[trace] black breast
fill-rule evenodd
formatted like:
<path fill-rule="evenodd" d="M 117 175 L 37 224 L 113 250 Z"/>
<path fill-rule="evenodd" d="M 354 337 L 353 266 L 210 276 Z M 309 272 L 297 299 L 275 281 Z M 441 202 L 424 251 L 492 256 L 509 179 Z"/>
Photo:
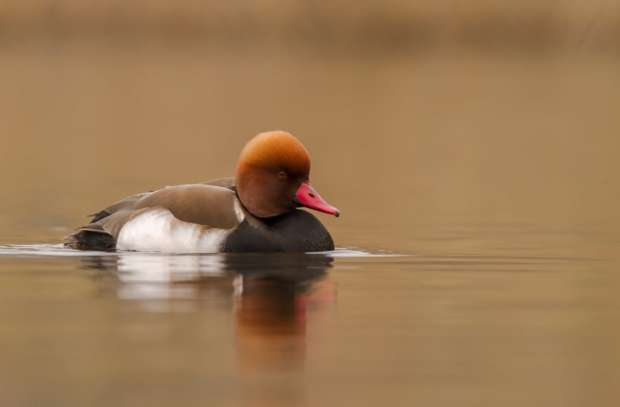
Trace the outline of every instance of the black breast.
<path fill-rule="evenodd" d="M 302 210 L 295 210 L 287 214 L 267 219 L 260 219 L 254 218 L 250 220 L 246 219 L 229 235 L 224 244 L 223 252 L 295 252 L 328 251 L 334 249 L 334 244 L 330 234 L 314 215 Z"/>

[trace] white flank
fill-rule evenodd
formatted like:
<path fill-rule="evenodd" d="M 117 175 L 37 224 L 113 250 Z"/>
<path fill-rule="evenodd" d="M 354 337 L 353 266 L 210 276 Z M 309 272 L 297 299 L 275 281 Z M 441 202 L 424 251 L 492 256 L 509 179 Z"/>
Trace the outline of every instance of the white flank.
<path fill-rule="evenodd" d="M 117 250 L 146 251 L 168 253 L 218 253 L 230 230 L 212 228 L 208 229 L 196 224 L 181 221 L 175 218 L 169 210 L 163 209 L 154 209 L 146 211 L 132 219 L 122 227 L 117 240 Z"/>

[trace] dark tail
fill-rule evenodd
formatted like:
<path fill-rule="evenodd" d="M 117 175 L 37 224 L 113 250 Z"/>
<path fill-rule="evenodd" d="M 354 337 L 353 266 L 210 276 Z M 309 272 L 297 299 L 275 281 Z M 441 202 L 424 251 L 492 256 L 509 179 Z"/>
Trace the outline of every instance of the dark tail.
<path fill-rule="evenodd" d="M 116 242 L 114 237 L 103 229 L 100 225 L 94 224 L 90 224 L 79 229 L 64 238 L 64 246 L 79 250 L 111 251 L 115 249 Z"/>

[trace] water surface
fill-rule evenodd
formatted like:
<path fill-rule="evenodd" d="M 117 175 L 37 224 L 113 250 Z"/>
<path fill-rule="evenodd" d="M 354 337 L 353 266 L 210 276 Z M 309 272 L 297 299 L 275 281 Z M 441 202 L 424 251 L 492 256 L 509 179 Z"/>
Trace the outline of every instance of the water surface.
<path fill-rule="evenodd" d="M 226 49 L 143 46 L 131 49 L 106 45 L 88 46 L 78 43 L 39 46 L 24 44 L 0 49 L 0 186 L 0 404 L 9 406 L 266 405 L 582 406 L 615 404 L 620 369 L 617 249 L 620 237 L 618 173 L 620 81 L 618 61 L 604 54 L 486 55 L 455 52 L 414 57 L 405 55 L 321 55 L 293 49 L 260 49 L 229 53 Z M 239 149 L 251 134 L 274 128 L 286 128 L 301 137 L 313 155 L 312 181 L 319 191 L 344 212 L 340 219 L 322 217 L 340 249 L 334 252 L 298 255 L 178 255 L 72 252 L 56 245 L 89 214 L 125 195 L 170 184 L 200 181 L 232 174 Z"/>

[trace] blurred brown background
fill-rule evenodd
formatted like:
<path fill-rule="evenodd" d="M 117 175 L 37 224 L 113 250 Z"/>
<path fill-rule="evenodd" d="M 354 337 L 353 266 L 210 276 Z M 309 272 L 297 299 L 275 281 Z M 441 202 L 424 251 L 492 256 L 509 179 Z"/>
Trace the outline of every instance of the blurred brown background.
<path fill-rule="evenodd" d="M 340 244 L 412 250 L 415 231 L 427 224 L 434 228 L 454 220 L 546 223 L 562 227 L 597 227 L 617 221 L 618 192 L 614 185 L 620 123 L 617 112 L 620 100 L 620 5 L 613 1 L 458 1 L 296 2 L 134 1 L 6 1 L 0 4 L 0 180 L 4 197 L 0 203 L 1 240 L 7 242 L 56 241 L 87 214 L 123 195 L 167 184 L 198 181 L 231 174 L 240 148 L 255 132 L 287 128 L 302 139 L 314 155 L 313 179 L 324 195 L 344 210 L 341 220 L 327 219 Z M 382 240 L 375 237 L 378 228 L 384 232 Z"/>
<path fill-rule="evenodd" d="M 8 40 L 97 39 L 108 41 L 178 41 L 195 44 L 216 43 L 226 41 L 251 48 L 258 43 L 313 44 L 329 48 L 341 47 L 395 49 L 401 53 L 446 46 L 544 48 L 591 46 L 617 53 L 620 34 L 620 5 L 613 0 L 579 1 L 572 0 L 544 1 L 525 0 L 512 2 L 487 0 L 461 1 L 407 1 L 392 0 L 359 2 L 348 0 L 338 0 L 327 3 L 307 0 L 285 2 L 269 0 L 224 2 L 192 0 L 172 1 L 160 0 L 104 1 L 94 2 L 74 0 L 38 1 L 5 0 L 0 9 L 3 37 Z"/>

